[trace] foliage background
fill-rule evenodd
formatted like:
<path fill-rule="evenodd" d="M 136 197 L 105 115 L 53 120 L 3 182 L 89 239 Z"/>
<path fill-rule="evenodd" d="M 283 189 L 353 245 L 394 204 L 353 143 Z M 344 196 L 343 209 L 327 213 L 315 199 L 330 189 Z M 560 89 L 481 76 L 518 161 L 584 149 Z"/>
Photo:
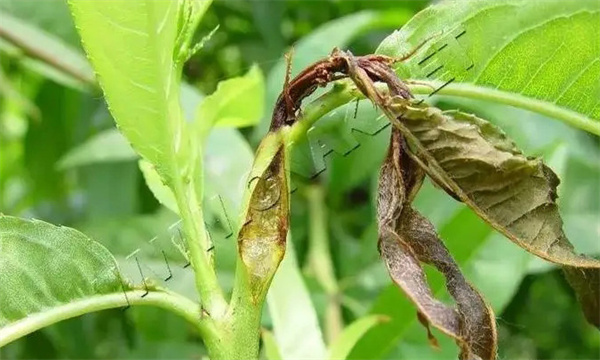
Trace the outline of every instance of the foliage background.
<path fill-rule="evenodd" d="M 65 165 L 66 154 L 115 126 L 100 95 L 82 81 L 76 81 L 31 58 L 0 38 L 0 213 L 34 218 L 78 228 L 122 258 L 127 272 L 127 255 L 157 234 L 164 233 L 178 218 L 159 205 L 147 188 L 135 158 L 119 151 L 111 139 L 83 155 L 88 159 Z M 373 204 L 377 170 L 387 143 L 386 132 L 373 137 L 356 135 L 362 147 L 345 158 L 336 154 L 327 158 L 327 171 L 292 197 L 292 235 L 298 259 L 322 326 L 327 333 L 372 311 L 396 315 L 404 320 L 377 328 L 357 345 L 350 358 L 446 358 L 455 353 L 454 345 L 443 340 L 441 352 L 428 347 L 425 332 L 416 322 L 415 312 L 392 285 L 377 255 Z M 199 39 L 219 24 L 219 30 L 185 68 L 185 80 L 199 90 L 191 97 L 214 92 L 219 81 L 246 73 L 255 62 L 265 74 L 267 99 L 275 97 L 282 85 L 276 74 L 283 53 L 296 43 L 295 72 L 302 64 L 326 55 L 333 46 L 349 47 L 355 54 L 372 53 L 382 39 L 429 3 L 425 1 L 215 1 L 197 33 Z M 433 220 L 467 275 L 496 307 L 500 332 L 500 358 L 539 359 L 600 359 L 600 335 L 586 324 L 560 271 L 526 254 L 486 226 L 470 212 L 428 184 L 417 200 L 417 206 Z M 449 98 L 439 98 L 438 107 L 467 109 L 501 126 L 526 153 L 544 156 L 563 181 L 559 190 L 561 210 L 569 237 L 583 253 L 600 254 L 600 202 L 600 151 L 598 138 L 551 119 L 512 108 Z M 139 308 L 91 314 L 51 326 L 0 349 L 2 358 L 200 358 L 206 354 L 199 338 L 184 321 L 160 309 Z M 83 53 L 65 2 L 57 0 L 34 1 L 0 0 L 0 16 L 10 15 L 19 24 L 35 31 L 27 32 L 12 26 L 41 52 L 52 48 L 60 58 Z M 239 129 L 240 136 L 222 135 L 214 139 L 222 145 L 208 155 L 207 164 L 224 164 L 231 172 L 220 173 L 221 179 L 237 179 L 244 152 L 255 146 L 262 132 L 259 127 Z M 217 229 L 220 280 L 230 282 L 233 244 Z M 348 105 L 317 124 L 323 132 L 335 134 L 336 128 L 355 108 Z M 318 275 L 324 270 L 315 259 L 324 255 L 335 272 L 333 293 Z M 183 274 L 172 279 L 175 288 L 194 292 L 188 277 Z M 313 232 L 315 206 L 323 211 L 324 228 Z M 370 120 L 374 110 L 362 103 L 357 116 Z M 330 249 L 314 248 L 312 240 L 328 241 Z M 331 314 L 331 308 L 339 309 L 341 318 Z M 271 321 L 266 314 L 263 324 L 268 328 Z M 520 257 L 519 268 L 514 267 L 514 257 Z M 162 261 L 151 257 L 143 261 Z M 65 46 L 56 48 L 56 40 Z"/>

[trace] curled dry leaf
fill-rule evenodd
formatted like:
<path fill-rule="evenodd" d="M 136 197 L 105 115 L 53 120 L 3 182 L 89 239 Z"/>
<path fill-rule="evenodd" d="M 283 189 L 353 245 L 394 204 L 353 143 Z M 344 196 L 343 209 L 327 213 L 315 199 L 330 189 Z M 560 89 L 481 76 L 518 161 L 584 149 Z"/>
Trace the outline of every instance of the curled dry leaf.
<path fill-rule="evenodd" d="M 579 302 L 581 303 L 583 312 L 587 320 L 596 327 L 600 329 L 600 272 L 598 269 L 590 268 L 581 268 L 565 266 L 563 269 L 567 280 L 576 293 Z"/>
<path fill-rule="evenodd" d="M 437 235 L 431 223 L 410 206 L 410 202 L 418 190 L 425 174 L 407 154 L 401 133 L 395 128 L 392 133 L 388 154 L 381 168 L 378 195 L 379 250 L 392 278 L 416 305 L 419 311 L 419 318 L 424 325 L 431 324 L 456 340 L 461 350 L 460 359 L 494 359 L 496 355 L 496 335 L 495 320 L 492 310 L 485 302 L 482 297 L 465 279 L 460 270 Z M 446 305 L 435 298 L 431 292 L 420 262 L 424 262 L 432 265 L 445 276 L 447 289 L 456 302 L 456 307 Z M 428 335 L 434 344 L 436 343 L 428 329 Z"/>
<path fill-rule="evenodd" d="M 562 222 L 556 202 L 559 179 L 540 159 L 526 157 L 503 132 L 483 119 L 457 111 L 442 111 L 397 93 L 397 80 L 389 81 L 382 76 L 377 80 L 386 82 L 391 96 L 385 96 L 374 86 L 373 79 L 350 54 L 346 54 L 349 76 L 365 96 L 378 106 L 408 141 L 411 147 L 407 153 L 424 169 L 428 176 L 454 198 L 465 203 L 480 217 L 501 233 L 526 250 L 540 257 L 563 266 L 567 277 L 582 304 L 587 321 L 600 328 L 600 260 L 577 254 L 562 229 Z M 379 71 L 388 74 L 379 63 Z"/>
<path fill-rule="evenodd" d="M 416 105 L 395 97 L 389 107 L 394 115 L 394 124 L 412 141 L 416 157 L 431 178 L 447 191 L 465 203 L 483 219 L 522 248 L 540 257 L 563 266 L 569 281 L 576 292 L 588 321 L 600 328 L 600 260 L 577 254 L 563 231 L 563 223 L 556 203 L 559 178 L 539 159 L 526 157 L 502 131 L 486 121 L 474 116 L 455 111 L 442 111 L 422 104 Z"/>
<path fill-rule="evenodd" d="M 285 167 L 285 152 L 283 144 L 280 145 L 270 162 L 262 174 L 254 179 L 256 183 L 250 196 L 249 204 L 246 216 L 246 220 L 239 233 L 239 252 L 249 277 L 250 290 L 253 300 L 257 303 L 264 297 L 273 276 L 284 255 L 286 238 L 289 225 L 289 210 L 288 185 Z"/>
<path fill-rule="evenodd" d="M 414 145 L 415 152 L 429 175 L 445 189 L 464 202 L 491 225 L 526 250 L 549 261 L 570 266 L 600 268 L 600 261 L 575 253 L 573 247 L 564 234 L 556 202 L 559 179 L 541 160 L 524 156 L 500 129 L 475 116 L 455 111 L 443 111 L 423 104 L 413 105 L 406 101 L 395 98 L 390 106 L 395 116 L 394 122 Z"/>

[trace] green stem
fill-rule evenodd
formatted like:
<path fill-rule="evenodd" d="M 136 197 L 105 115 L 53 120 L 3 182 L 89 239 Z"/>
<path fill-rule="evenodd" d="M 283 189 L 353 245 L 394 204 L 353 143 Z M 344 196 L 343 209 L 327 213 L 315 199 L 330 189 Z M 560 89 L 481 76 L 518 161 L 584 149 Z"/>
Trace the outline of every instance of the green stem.
<path fill-rule="evenodd" d="M 39 313 L 33 314 L 0 329 L 0 347 L 28 334 L 57 322 L 92 312 L 109 309 L 120 308 L 130 305 L 147 305 L 156 306 L 174 312 L 196 326 L 202 336 L 210 336 L 214 331 L 210 322 L 201 321 L 201 313 L 198 304 L 180 295 L 169 292 L 146 292 L 141 290 L 130 291 L 104 295 L 100 295 L 70 302 Z"/>
<path fill-rule="evenodd" d="M 576 112 L 545 101 L 536 99 L 518 94 L 467 83 L 451 83 L 439 91 L 437 94 L 470 98 L 482 100 L 513 106 L 534 112 L 553 118 L 560 120 L 570 125 L 587 131 L 596 135 L 600 135 L 600 121 L 592 119 L 586 116 Z M 429 94 L 433 90 L 428 86 L 418 85 L 409 86 L 414 94 Z M 428 84 L 434 88 L 440 87 L 444 83 L 427 81 L 420 81 L 424 84 Z"/>
<path fill-rule="evenodd" d="M 183 179 L 176 179 L 173 188 L 177 203 L 180 213 L 186 238 L 187 247 L 189 252 L 189 260 L 195 273 L 195 281 L 202 305 L 213 316 L 217 317 L 224 313 L 227 306 L 222 290 L 219 284 L 213 264 L 211 254 L 208 250 L 210 246 L 205 227 L 202 209 L 197 200 L 196 189 L 190 184 L 185 184 Z"/>
<path fill-rule="evenodd" d="M 470 98 L 517 107 L 551 117 L 570 125 L 600 136 L 600 121 L 589 118 L 581 114 L 548 102 L 527 97 L 522 95 L 465 83 L 452 83 L 439 90 L 436 94 L 443 95 Z M 306 106 L 300 120 L 293 125 L 290 134 L 291 140 L 298 141 L 314 123 L 329 112 L 356 99 L 364 99 L 363 95 L 352 86 L 350 80 L 343 80 L 335 84 L 333 89 Z M 413 94 L 430 94 L 432 90 L 440 87 L 442 83 L 430 81 L 423 81 L 419 80 L 419 84 L 408 84 Z M 382 84 L 376 84 L 378 89 L 382 92 L 386 92 L 387 88 Z"/>

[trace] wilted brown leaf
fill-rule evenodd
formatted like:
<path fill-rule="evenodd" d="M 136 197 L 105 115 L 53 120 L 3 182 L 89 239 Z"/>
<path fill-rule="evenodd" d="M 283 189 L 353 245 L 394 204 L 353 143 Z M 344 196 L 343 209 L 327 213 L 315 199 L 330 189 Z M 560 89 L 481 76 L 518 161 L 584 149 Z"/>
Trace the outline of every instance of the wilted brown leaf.
<path fill-rule="evenodd" d="M 393 122 L 412 142 L 414 152 L 429 176 L 451 194 L 464 202 L 493 227 L 526 250 L 549 261 L 563 265 L 570 283 L 576 292 L 588 321 L 599 327 L 600 284 L 589 280 L 600 278 L 600 261 L 584 255 L 578 255 L 562 230 L 563 225 L 556 202 L 559 179 L 541 160 L 524 156 L 500 129 L 475 116 L 455 111 L 444 111 L 421 104 L 412 104 L 405 100 L 395 97 L 388 107 L 393 115 Z"/>
<path fill-rule="evenodd" d="M 569 283 L 575 291 L 578 299 L 582 306 L 583 313 L 588 321 L 595 326 L 600 329 L 600 272 L 598 269 L 588 268 L 564 267 L 563 269 L 566 277 Z"/>
<path fill-rule="evenodd" d="M 444 188 L 464 202 L 491 225 L 523 248 L 547 260 L 568 266 L 600 268 L 600 261 L 576 253 L 562 230 L 562 223 L 556 203 L 556 189 L 560 179 L 538 159 L 525 157 L 499 128 L 473 115 L 469 115 L 456 111 L 443 111 L 423 104 L 417 105 L 395 98 L 389 108 L 394 112 L 394 123 L 410 140 L 427 173 Z"/>
<path fill-rule="evenodd" d="M 496 355 L 496 330 L 493 312 L 480 295 L 465 279 L 446 248 L 438 237 L 432 224 L 410 206 L 410 202 L 416 193 L 424 175 L 418 166 L 407 154 L 402 136 L 398 130 L 393 129 L 390 148 L 381 169 L 378 194 L 379 249 L 392 278 L 418 307 L 421 323 L 430 324 L 456 339 L 461 349 L 460 359 L 494 359 Z M 456 308 L 444 304 L 435 298 L 428 286 L 420 261 L 433 265 L 445 276 L 447 289 L 456 302 Z M 428 337 L 433 339 L 428 329 Z"/>

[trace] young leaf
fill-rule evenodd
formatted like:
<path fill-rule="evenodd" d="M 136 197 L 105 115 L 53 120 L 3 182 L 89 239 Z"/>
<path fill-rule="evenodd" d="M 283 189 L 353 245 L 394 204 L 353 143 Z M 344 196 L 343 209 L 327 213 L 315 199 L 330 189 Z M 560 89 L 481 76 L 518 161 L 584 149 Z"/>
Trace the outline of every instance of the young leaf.
<path fill-rule="evenodd" d="M 101 2 L 73 0 L 69 4 L 88 57 L 93 65 L 112 114 L 120 129 L 131 143 L 135 150 L 154 165 L 161 176 L 169 184 L 173 177 L 180 176 L 178 167 L 188 157 L 190 144 L 185 132 L 185 126 L 179 103 L 179 75 L 176 68 L 174 57 L 179 9 L 179 1 L 156 1 L 146 0 Z"/>
<path fill-rule="evenodd" d="M 107 2 L 93 2 L 82 0 L 71 0 L 69 4 L 88 56 L 95 70 L 112 114 L 120 129 L 141 156 L 152 164 L 164 184 L 173 191 L 182 217 L 192 267 L 196 275 L 196 286 L 210 312 L 215 307 L 223 308 L 225 302 L 212 265 L 212 253 L 205 251 L 211 247 L 206 231 L 200 204 L 203 196 L 202 171 L 200 158 L 201 150 L 195 137 L 190 136 L 180 103 L 180 77 L 182 62 L 189 55 L 187 46 L 197 23 L 209 3 L 193 3 L 176 1 L 122 0 Z M 191 6 L 191 13 L 183 11 L 186 5 Z"/>
<path fill-rule="evenodd" d="M 209 129 L 215 126 L 244 127 L 251 126 L 257 123 L 263 114 L 264 100 L 264 80 L 261 72 L 259 66 L 253 66 L 244 76 L 228 79 L 219 83 L 216 91 L 212 94 L 204 99 L 197 110 L 195 123 L 201 134 L 205 136 Z"/>
<path fill-rule="evenodd" d="M 435 36 L 419 53 L 400 65 L 399 72 L 402 78 L 423 79 L 435 79 L 441 84 L 453 78 L 453 82 L 439 92 L 495 101 L 526 108 L 559 119 L 600 136 L 600 109 L 596 101 L 600 96 L 600 84 L 597 80 L 600 76 L 600 2 L 593 0 L 565 1 L 549 0 L 542 3 L 523 0 L 495 0 L 485 1 L 469 0 L 458 2 L 448 1 L 433 5 L 418 14 L 400 30 L 395 32 L 382 42 L 376 52 L 391 56 L 401 56 L 428 37 Z"/>

